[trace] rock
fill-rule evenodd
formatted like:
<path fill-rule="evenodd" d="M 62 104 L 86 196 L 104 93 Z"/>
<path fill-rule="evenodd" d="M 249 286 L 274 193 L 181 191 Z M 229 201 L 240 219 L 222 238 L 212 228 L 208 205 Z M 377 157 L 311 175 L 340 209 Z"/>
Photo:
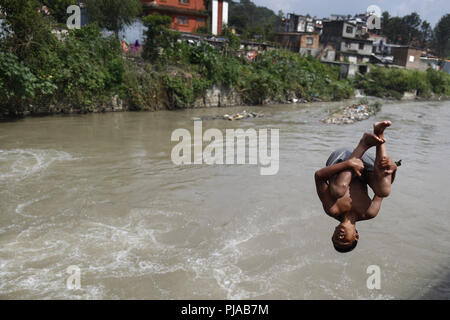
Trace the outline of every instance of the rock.
<path fill-rule="evenodd" d="M 417 90 L 412 90 L 414 91 L 410 91 L 404 92 L 403 96 L 401 100 L 412 100 L 416 99 L 417 95 Z"/>
<path fill-rule="evenodd" d="M 120 99 L 118 95 L 114 95 L 116 96 L 113 96 L 111 102 L 112 110 L 115 111 L 122 111 L 123 109 L 123 103 L 121 99 Z"/>

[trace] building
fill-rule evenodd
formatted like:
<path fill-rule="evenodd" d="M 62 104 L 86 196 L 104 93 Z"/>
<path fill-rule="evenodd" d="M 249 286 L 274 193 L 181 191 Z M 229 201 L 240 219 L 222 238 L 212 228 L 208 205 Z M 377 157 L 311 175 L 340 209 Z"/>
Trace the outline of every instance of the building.
<path fill-rule="evenodd" d="M 307 32 L 303 33 L 295 32 L 285 32 L 281 33 L 275 33 L 275 42 L 279 44 L 283 48 L 290 50 L 294 52 L 303 54 L 316 56 L 320 53 L 320 49 L 319 40 L 320 37 L 318 32 L 313 32 L 311 33 Z"/>
<path fill-rule="evenodd" d="M 287 16 L 287 17 L 282 24 L 280 32 L 307 32 L 311 33 L 316 31 L 316 24 L 321 25 L 321 22 L 314 17 L 314 18 L 309 15 L 304 16 L 290 13 Z"/>
<path fill-rule="evenodd" d="M 372 52 L 377 55 L 391 55 L 391 48 L 388 44 L 387 41 L 388 43 L 387 37 L 380 35 L 374 34 L 370 34 L 369 39 L 373 41 L 373 48 Z"/>
<path fill-rule="evenodd" d="M 172 21 L 171 28 L 181 32 L 196 33 L 199 28 L 205 28 L 210 29 L 213 34 L 217 35 L 222 33 L 223 26 L 228 23 L 228 0 L 213 0 L 209 1 L 201 0 L 142 0 L 143 6 L 144 14 L 150 14 L 155 12 L 172 17 Z"/>
<path fill-rule="evenodd" d="M 427 63 L 421 60 L 422 50 L 420 49 L 409 46 L 396 45 L 396 46 L 393 45 L 391 49 L 392 54 L 394 58 L 393 60 L 393 64 L 407 68 L 405 69 L 410 69 L 427 70 L 429 67 Z"/>
<path fill-rule="evenodd" d="M 324 49 L 323 53 L 321 55 L 321 60 L 326 61 L 334 61 L 354 63 L 368 63 L 372 55 L 373 45 L 373 41 L 368 38 L 368 34 L 364 33 L 364 29 L 357 24 L 344 20 L 333 20 L 329 21 L 324 21 L 320 41 Z"/>
<path fill-rule="evenodd" d="M 221 34 L 224 26 L 228 24 L 228 19 L 229 5 L 228 0 L 213 0 L 209 2 L 209 10 L 211 13 L 211 30 L 212 34 L 217 35 Z"/>
<path fill-rule="evenodd" d="M 322 21 L 311 17 L 308 14 L 307 16 L 292 14 L 288 14 L 287 18 L 282 25 L 280 30 L 275 35 L 275 41 L 283 47 L 297 53 L 308 55 L 318 56 L 320 52 L 320 46 L 319 42 L 320 36 L 320 29 L 322 26 Z"/>

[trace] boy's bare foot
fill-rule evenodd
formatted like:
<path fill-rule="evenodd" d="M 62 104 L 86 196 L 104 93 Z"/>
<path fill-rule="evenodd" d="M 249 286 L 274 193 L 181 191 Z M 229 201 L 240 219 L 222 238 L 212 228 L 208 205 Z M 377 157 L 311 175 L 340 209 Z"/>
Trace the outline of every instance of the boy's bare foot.
<path fill-rule="evenodd" d="M 360 143 L 364 146 L 368 148 L 379 145 L 383 144 L 385 142 L 384 138 L 380 138 L 380 137 L 373 133 L 364 133 L 363 137 L 361 138 Z"/>
<path fill-rule="evenodd" d="M 376 135 L 382 139 L 384 139 L 384 130 L 388 127 L 392 125 L 392 122 L 390 121 L 381 121 L 383 122 L 378 122 L 374 123 L 373 127 L 374 129 L 373 131 L 375 135 Z"/>

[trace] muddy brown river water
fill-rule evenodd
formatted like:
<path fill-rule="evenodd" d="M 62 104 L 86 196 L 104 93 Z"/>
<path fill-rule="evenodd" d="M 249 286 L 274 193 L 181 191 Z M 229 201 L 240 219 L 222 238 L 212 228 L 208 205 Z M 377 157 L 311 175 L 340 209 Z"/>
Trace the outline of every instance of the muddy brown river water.
<path fill-rule="evenodd" d="M 350 125 L 327 125 L 318 121 L 335 108 L 348 102 L 307 105 L 293 105 L 174 111 L 147 113 L 118 113 L 30 118 L 14 122 L 0 123 L 0 299 L 11 299 L 408 299 L 433 298 L 450 299 L 450 199 L 449 193 L 450 127 L 450 102 L 386 103 L 375 117 Z M 355 146 L 364 130 L 371 130 L 373 121 L 389 119 L 394 123 L 386 132 L 388 152 L 394 160 L 403 159 L 389 198 L 384 201 L 379 215 L 375 219 L 357 224 L 360 238 L 357 248 L 349 254 L 340 254 L 333 249 L 330 238 L 336 222 L 324 214 L 315 192 L 313 173 L 322 166 L 333 149 L 343 146 Z M 236 121 L 212 120 L 202 122 L 205 128 L 279 129 L 279 172 L 272 176 L 261 176 L 258 165 L 174 165 L 171 160 L 171 133 L 179 127 L 193 131 L 193 117 L 220 115 L 245 110 L 265 113 L 265 118 Z M 367 288 L 367 268 L 372 265 L 380 266 L 381 289 Z M 80 269 L 80 289 L 70 290 L 66 285 L 70 265 Z"/>

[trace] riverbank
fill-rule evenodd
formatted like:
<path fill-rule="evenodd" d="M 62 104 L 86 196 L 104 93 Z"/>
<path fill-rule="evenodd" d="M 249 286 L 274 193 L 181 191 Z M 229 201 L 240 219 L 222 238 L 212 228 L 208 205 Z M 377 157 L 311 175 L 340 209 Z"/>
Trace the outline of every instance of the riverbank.
<path fill-rule="evenodd" d="M 369 73 L 350 79 L 341 79 L 338 67 L 325 64 L 313 57 L 280 49 L 264 51 L 249 59 L 241 47 L 240 39 L 228 29 L 224 29 L 222 36 L 227 39 L 219 49 L 206 42 L 193 43 L 185 42 L 180 33 L 170 29 L 172 20 L 169 16 L 147 15 L 143 19 L 147 41 L 136 51 L 125 49 L 116 35 L 104 36 L 98 26 L 93 24 L 56 36 L 52 31 L 56 26 L 52 20 L 45 19 L 30 5 L 17 10 L 12 7 L 7 8 L 4 22 L 9 26 L 0 40 L 0 118 L 14 118 L 32 115 L 130 111 L 146 111 L 235 106 L 240 105 L 260 105 L 322 101 L 340 101 L 353 97 L 356 89 L 362 89 L 368 95 L 384 98 L 401 99 L 407 91 L 423 98 L 435 96 L 450 96 L 450 75 L 430 69 L 425 72 L 372 66 Z"/>
<path fill-rule="evenodd" d="M 33 115 L 60 114 L 78 114 L 108 112 L 170 110 L 179 109 L 263 105 L 325 101 L 341 101 L 355 96 L 355 89 L 363 90 L 367 95 L 400 100 L 404 97 L 412 99 L 416 96 L 426 99 L 450 96 L 450 75 L 430 69 L 426 72 L 373 67 L 369 73 L 350 79 L 339 79 L 339 68 L 321 63 L 318 59 L 284 50 L 264 51 L 251 61 L 241 54 L 237 37 L 229 33 L 229 41 L 222 50 L 205 43 L 193 46 L 183 41 L 172 31 L 166 30 L 173 38 L 171 42 L 160 46 L 144 46 L 141 56 L 124 54 L 115 36 L 104 38 L 95 26 L 89 26 L 78 30 L 70 31 L 62 41 L 57 41 L 54 36 L 43 28 L 40 35 L 47 40 L 33 50 L 13 52 L 14 43 L 2 42 L 4 50 L 0 54 L 0 90 L 0 118 L 15 118 Z M 149 25 L 157 22 L 147 21 Z"/>
<path fill-rule="evenodd" d="M 275 107 L 292 106 L 305 107 L 309 106 L 316 107 L 323 107 L 323 105 L 329 103 L 331 107 L 327 116 L 322 119 L 322 121 L 333 118 L 333 114 L 352 106 L 363 104 L 368 104 L 371 106 L 377 106 L 376 111 L 370 113 L 368 117 L 372 116 L 379 111 L 381 106 L 414 102 L 422 102 L 426 103 L 450 101 L 450 97 L 433 95 L 433 96 L 426 98 L 415 96 L 411 93 L 406 93 L 403 98 L 399 100 L 392 98 L 383 98 L 361 95 L 361 90 L 356 90 L 354 96 L 350 98 L 337 101 L 322 101 L 318 100 L 309 102 L 304 100 L 279 102 L 267 101 L 265 105 L 247 105 L 240 103 L 242 100 L 238 98 L 233 101 L 227 97 L 227 104 L 220 103 L 226 94 L 231 95 L 227 89 L 224 95 L 220 88 L 214 88 L 208 91 L 208 96 L 199 99 L 203 104 L 197 104 L 184 110 L 197 110 L 203 113 L 206 117 L 211 116 L 209 110 L 219 108 L 224 109 L 222 113 L 215 114 L 215 117 L 221 117 L 226 114 L 231 110 L 239 112 L 245 109 L 263 107 L 271 108 Z M 109 113 L 138 112 L 148 112 L 169 111 L 174 110 L 163 105 L 161 105 L 157 108 L 137 110 L 134 109 L 118 96 L 114 96 L 109 103 L 88 110 L 84 109 L 83 110 L 69 106 L 63 107 L 54 105 L 50 105 L 48 108 L 35 106 L 31 106 L 27 109 L 18 117 L 0 119 L 0 121 L 5 122 L 31 117 L 43 117 L 63 115 L 79 115 Z M 327 123 L 333 123 L 332 120 Z M 242 109 L 235 109 L 238 107 Z M 209 103 L 202 102 L 206 101 Z"/>
<path fill-rule="evenodd" d="M 51 104 L 47 106 L 41 106 L 29 105 L 21 112 L 14 117 L 0 118 L 4 121 L 28 117 L 38 117 L 54 115 L 70 115 L 94 113 L 125 112 L 151 112 L 165 110 L 173 110 L 174 108 L 169 107 L 165 101 L 155 105 L 137 110 L 131 105 L 128 99 L 123 99 L 116 95 L 101 104 L 87 108 L 78 108 L 71 105 L 59 105 Z M 205 95 L 196 99 L 193 105 L 184 109 L 194 109 L 225 108 L 242 106 L 244 108 L 258 105 L 250 105 L 243 103 L 243 99 L 236 91 L 216 86 L 206 90 Z M 381 98 L 373 96 L 366 96 L 359 90 L 355 90 L 355 94 L 351 98 L 339 100 L 344 105 L 359 104 L 366 99 L 372 104 L 376 103 L 381 105 L 414 101 L 431 102 L 445 101 L 450 100 L 450 97 L 446 96 L 433 95 L 426 98 L 418 96 L 413 92 L 406 92 L 400 100 L 392 98 Z M 264 106 L 283 105 L 321 105 L 325 102 L 333 102 L 331 101 L 323 101 L 319 98 L 309 101 L 302 99 L 293 98 L 282 101 L 265 100 Z"/>
<path fill-rule="evenodd" d="M 334 68 L 324 65 L 312 58 L 281 51 L 263 54 L 257 62 L 245 62 L 236 58 L 226 59 L 223 63 L 231 63 L 230 68 L 237 68 L 231 77 L 226 71 L 212 72 L 216 78 L 221 72 L 234 79 L 212 78 L 211 74 L 205 79 L 202 72 L 205 62 L 197 65 L 185 62 L 164 66 L 151 63 L 139 57 L 131 57 L 123 56 L 114 63 L 123 75 L 117 76 L 116 85 L 108 90 L 88 94 L 85 90 L 80 92 L 73 92 L 68 96 L 64 96 L 64 91 L 51 97 L 37 97 L 23 100 L 19 105 L 3 114 L 3 119 L 58 114 L 80 114 L 93 113 L 187 109 L 264 105 L 299 104 L 318 102 L 345 101 L 349 99 L 360 99 L 366 97 L 366 92 L 371 96 L 386 101 L 418 100 L 423 101 L 438 101 L 448 99 L 447 76 L 439 74 L 439 90 L 435 90 L 424 79 L 430 75 L 436 77 L 436 70 L 430 73 L 402 70 L 403 75 L 409 75 L 418 79 L 422 76 L 422 81 L 409 80 L 403 85 L 388 78 L 395 76 L 386 71 L 373 68 L 374 73 L 348 80 L 339 80 L 337 72 Z M 384 86 L 370 86 L 381 73 L 386 78 L 378 80 L 385 82 Z M 210 54 L 215 58 L 222 57 L 222 53 L 211 51 Z M 285 77 L 291 78 L 298 77 L 290 82 Z M 391 85 L 386 83 L 390 79 Z M 280 71 L 281 66 L 284 72 Z"/>

